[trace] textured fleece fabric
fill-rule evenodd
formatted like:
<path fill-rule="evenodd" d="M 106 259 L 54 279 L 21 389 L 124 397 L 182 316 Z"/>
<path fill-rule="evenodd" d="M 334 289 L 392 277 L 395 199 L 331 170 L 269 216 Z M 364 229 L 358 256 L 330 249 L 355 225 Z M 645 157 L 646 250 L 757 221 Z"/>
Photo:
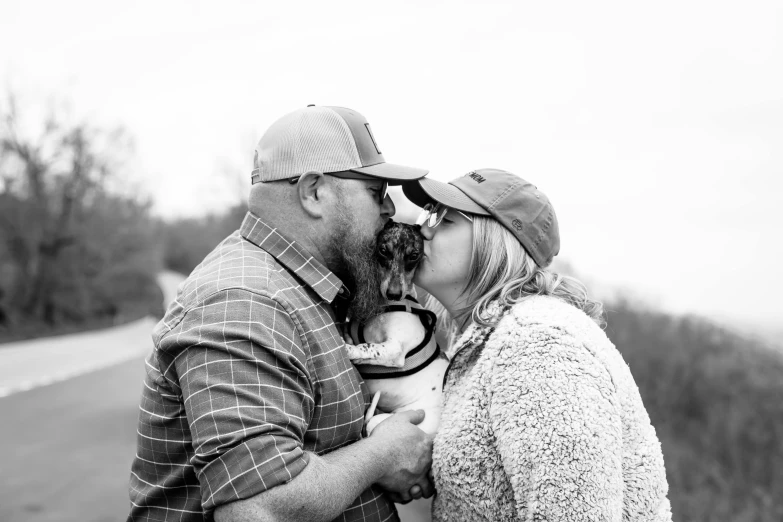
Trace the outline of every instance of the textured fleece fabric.
<path fill-rule="evenodd" d="M 489 309 L 496 315 L 505 314 L 495 328 L 471 325 L 448 352 L 452 360 L 446 377 L 445 402 L 441 424 L 434 443 L 433 474 L 437 495 L 433 503 L 433 521 L 525 520 L 530 521 L 671 521 L 662 450 L 627 365 L 601 329 L 585 313 L 554 297 L 530 296 L 503 313 L 497 305 Z"/>

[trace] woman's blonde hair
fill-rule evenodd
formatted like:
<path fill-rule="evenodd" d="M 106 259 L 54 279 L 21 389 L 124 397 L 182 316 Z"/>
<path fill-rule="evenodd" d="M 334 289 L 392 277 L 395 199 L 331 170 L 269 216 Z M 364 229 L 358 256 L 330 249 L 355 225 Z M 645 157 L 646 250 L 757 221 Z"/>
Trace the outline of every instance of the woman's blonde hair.
<path fill-rule="evenodd" d="M 470 320 L 483 326 L 493 326 L 500 319 L 487 311 L 488 305 L 497 299 L 501 307 L 508 307 L 531 295 L 549 295 L 560 299 L 583 311 L 601 327 L 605 326 L 603 304 L 589 298 L 585 286 L 575 278 L 559 274 L 537 265 L 510 231 L 492 218 L 475 215 L 473 219 L 473 246 L 468 278 L 462 295 L 466 297 L 467 306 L 455 312 L 453 319 L 460 332 Z"/>

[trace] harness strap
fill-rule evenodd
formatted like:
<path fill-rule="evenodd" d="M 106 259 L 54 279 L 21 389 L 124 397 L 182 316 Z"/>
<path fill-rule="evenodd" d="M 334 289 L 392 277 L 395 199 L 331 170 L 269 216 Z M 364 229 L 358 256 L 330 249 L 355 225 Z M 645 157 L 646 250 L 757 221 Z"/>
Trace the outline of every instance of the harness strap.
<path fill-rule="evenodd" d="M 404 366 L 400 368 L 393 368 L 377 365 L 366 364 L 357 366 L 362 376 L 366 378 L 381 379 L 405 376 L 415 373 L 433 362 L 441 353 L 440 348 L 433 338 L 438 317 L 431 311 L 420 306 L 412 306 L 410 302 L 420 304 L 411 296 L 406 296 L 405 300 L 387 305 L 382 309 L 382 313 L 395 312 L 407 312 L 418 316 L 425 330 L 425 336 L 419 344 L 406 353 Z M 361 343 L 366 343 L 363 333 L 363 325 L 352 325 L 352 336 Z"/>

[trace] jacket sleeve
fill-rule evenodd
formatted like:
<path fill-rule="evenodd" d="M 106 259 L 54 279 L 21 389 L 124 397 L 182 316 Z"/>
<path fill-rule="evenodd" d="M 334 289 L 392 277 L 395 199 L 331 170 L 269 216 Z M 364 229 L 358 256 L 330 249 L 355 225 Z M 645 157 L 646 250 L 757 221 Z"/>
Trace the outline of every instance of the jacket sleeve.
<path fill-rule="evenodd" d="M 619 400 L 608 371 L 578 340 L 553 326 L 535 325 L 513 333 L 501 348 L 491 376 L 489 413 L 503 467 L 511 482 L 519 520 L 618 521 L 622 520 L 622 429 Z"/>

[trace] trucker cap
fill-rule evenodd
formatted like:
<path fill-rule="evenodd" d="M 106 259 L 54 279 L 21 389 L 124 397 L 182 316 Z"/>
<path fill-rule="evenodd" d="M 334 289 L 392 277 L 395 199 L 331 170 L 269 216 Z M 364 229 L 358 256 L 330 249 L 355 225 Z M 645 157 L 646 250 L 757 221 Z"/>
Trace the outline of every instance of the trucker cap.
<path fill-rule="evenodd" d="M 309 105 L 284 116 L 271 125 L 260 140 L 255 150 L 254 165 L 251 178 L 253 184 L 292 178 L 310 171 L 318 171 L 324 173 L 350 171 L 371 177 L 383 179 L 395 184 L 420 179 L 427 174 L 428 170 L 386 163 L 366 118 L 357 112 L 347 108 Z"/>
<path fill-rule="evenodd" d="M 433 201 L 464 212 L 493 217 L 514 235 L 540 267 L 547 267 L 559 251 L 560 243 L 558 221 L 553 207 L 546 195 L 538 190 L 536 186 L 509 172 L 496 169 L 479 169 L 471 172 L 447 183 L 425 178 L 403 185 L 403 191 L 410 200 L 421 207 Z"/>

